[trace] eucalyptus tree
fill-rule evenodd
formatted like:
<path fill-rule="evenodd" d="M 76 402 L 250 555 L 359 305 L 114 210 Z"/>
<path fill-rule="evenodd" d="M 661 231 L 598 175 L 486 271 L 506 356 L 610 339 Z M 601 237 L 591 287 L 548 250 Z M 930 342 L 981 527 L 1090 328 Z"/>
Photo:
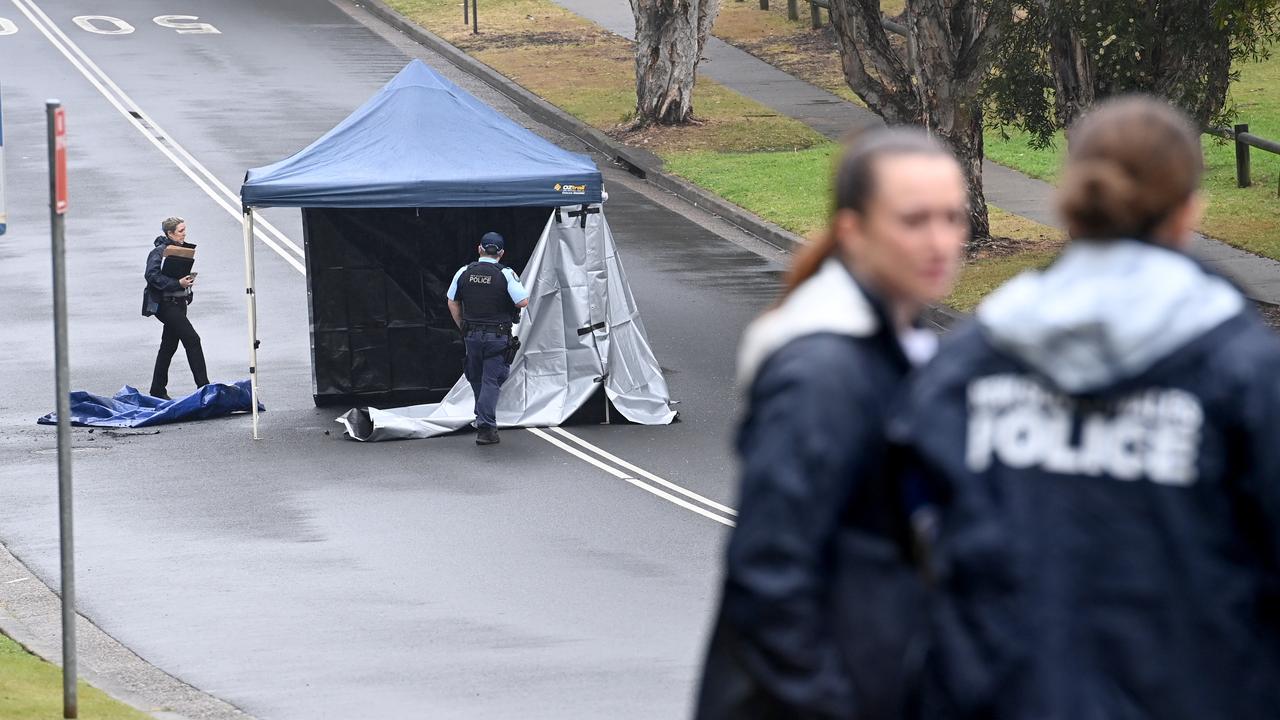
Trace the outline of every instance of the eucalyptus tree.
<path fill-rule="evenodd" d="M 719 0 L 629 0 L 635 19 L 636 53 L 635 59 L 637 103 L 634 122 L 638 127 L 653 124 L 681 124 L 689 121 L 693 112 L 692 96 L 696 80 L 696 71 L 719 8 Z"/>

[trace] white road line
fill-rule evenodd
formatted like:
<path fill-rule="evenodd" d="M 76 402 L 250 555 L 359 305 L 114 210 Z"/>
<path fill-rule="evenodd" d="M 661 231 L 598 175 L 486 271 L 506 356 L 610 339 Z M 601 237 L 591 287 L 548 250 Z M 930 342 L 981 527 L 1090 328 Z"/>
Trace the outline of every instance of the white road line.
<path fill-rule="evenodd" d="M 569 445 L 538 428 L 531 428 L 527 430 L 551 444 L 600 469 L 613 476 L 686 509 L 730 527 L 736 525 L 733 520 L 719 515 L 633 477 L 611 466 L 596 458 Z"/>
<path fill-rule="evenodd" d="M 111 104 L 131 124 L 199 187 L 225 210 L 239 221 L 241 217 L 239 197 L 222 183 L 149 117 L 71 40 L 56 25 L 32 0 L 11 0 L 14 4 L 32 23 Z M 256 233 L 257 237 L 301 273 L 305 274 L 305 268 L 299 259 L 304 257 L 304 251 L 269 223 L 262 221 L 261 226 L 290 248 L 296 257 L 288 253 L 274 240 L 261 233 Z"/>
<path fill-rule="evenodd" d="M 99 91 L 124 118 L 216 203 L 239 221 L 241 217 L 239 196 L 233 192 L 154 121 L 52 21 L 33 0 L 11 0 L 14 4 L 68 61 Z M 616 477 L 691 511 L 731 527 L 735 524 L 733 520 L 646 483 L 534 427 L 528 430 L 556 447 Z M 736 511 L 637 467 L 559 428 L 552 431 L 629 471 L 726 515 L 736 516 Z M 257 223 L 275 239 L 257 231 L 257 238 L 305 276 L 305 267 L 299 260 L 305 257 L 304 250 L 260 216 Z M 277 240 L 293 252 L 287 253 Z"/>
<path fill-rule="evenodd" d="M 646 471 L 614 455 L 559 427 L 552 427 L 550 431 L 564 437 L 622 468 L 718 511 L 732 517 L 738 516 L 736 510 L 711 500 L 701 495 Z"/>
<path fill-rule="evenodd" d="M 175 150 L 216 188 L 237 205 L 241 202 L 239 196 L 222 182 L 170 135 L 164 131 L 154 119 L 149 116 L 98 66 L 35 4 L 34 0 L 25 0 L 48 24 L 51 29 L 83 60 L 87 67 L 98 75 L 107 86 L 134 112 Z M 259 214 L 255 221 L 255 227 L 260 225 L 292 250 L 300 258 L 304 258 L 305 254 L 303 249 L 287 237 Z"/>

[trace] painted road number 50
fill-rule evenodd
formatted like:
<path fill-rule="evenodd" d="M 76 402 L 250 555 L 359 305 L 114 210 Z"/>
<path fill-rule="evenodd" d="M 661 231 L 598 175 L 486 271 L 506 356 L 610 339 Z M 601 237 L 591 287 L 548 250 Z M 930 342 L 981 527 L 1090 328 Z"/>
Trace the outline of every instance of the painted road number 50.
<path fill-rule="evenodd" d="M 134 33 L 136 28 L 126 21 L 115 17 L 102 15 L 82 15 L 73 18 L 73 22 L 82 29 L 95 34 L 110 35 L 126 35 Z M 160 27 L 176 30 L 180 34 L 221 34 L 220 30 L 208 23 L 198 22 L 198 16 L 184 15 L 162 15 L 153 18 L 153 22 Z M 18 30 L 17 25 L 9 19 L 0 17 L 0 36 L 15 34 Z"/>
<path fill-rule="evenodd" d="M 129 34 L 134 32 L 135 28 L 127 22 L 118 18 L 102 15 L 76 16 L 73 21 L 84 30 L 98 34 L 112 35 Z M 198 20 L 198 16 L 184 15 L 161 15 L 152 19 L 154 23 L 162 27 L 176 30 L 180 34 L 220 34 L 219 30 L 211 24 L 199 22 L 187 22 Z M 104 23 L 111 27 L 103 27 Z"/>

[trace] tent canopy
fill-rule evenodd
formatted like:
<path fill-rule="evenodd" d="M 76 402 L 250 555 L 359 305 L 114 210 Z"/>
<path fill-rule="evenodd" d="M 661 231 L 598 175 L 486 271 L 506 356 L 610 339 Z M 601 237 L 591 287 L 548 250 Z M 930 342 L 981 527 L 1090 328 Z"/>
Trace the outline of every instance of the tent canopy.
<path fill-rule="evenodd" d="M 344 208 L 557 206 L 601 202 L 602 176 L 590 157 L 565 151 L 498 113 L 418 60 L 413 60 L 373 97 L 333 129 L 295 155 L 267 166 L 249 170 L 240 192 L 245 207 L 340 207 Z"/>

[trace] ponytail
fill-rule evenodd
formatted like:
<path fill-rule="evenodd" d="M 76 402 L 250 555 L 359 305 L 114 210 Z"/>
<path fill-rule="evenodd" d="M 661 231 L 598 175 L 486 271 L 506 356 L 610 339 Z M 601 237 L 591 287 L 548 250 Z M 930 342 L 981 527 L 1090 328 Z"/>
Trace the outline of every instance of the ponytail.
<path fill-rule="evenodd" d="M 798 251 L 786 275 L 783 295 L 783 299 L 807 280 L 816 275 L 828 258 L 835 256 L 838 248 L 834 229 L 828 229 L 807 243 L 802 249 Z"/>

